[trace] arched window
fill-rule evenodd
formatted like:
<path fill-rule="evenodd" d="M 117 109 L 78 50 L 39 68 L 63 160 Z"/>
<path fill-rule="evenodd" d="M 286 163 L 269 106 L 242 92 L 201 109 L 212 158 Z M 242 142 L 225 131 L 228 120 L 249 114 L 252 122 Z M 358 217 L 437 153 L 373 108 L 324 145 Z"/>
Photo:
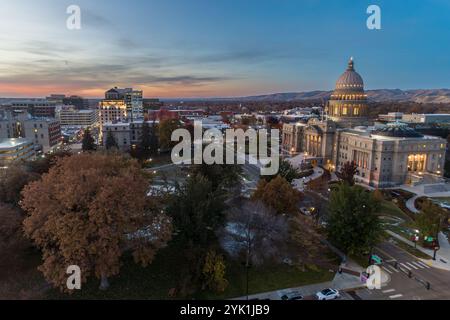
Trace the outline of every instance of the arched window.
<path fill-rule="evenodd" d="M 348 109 L 346 105 L 345 105 L 342 110 L 342 114 L 345 115 L 347 115 L 348 111 Z"/>

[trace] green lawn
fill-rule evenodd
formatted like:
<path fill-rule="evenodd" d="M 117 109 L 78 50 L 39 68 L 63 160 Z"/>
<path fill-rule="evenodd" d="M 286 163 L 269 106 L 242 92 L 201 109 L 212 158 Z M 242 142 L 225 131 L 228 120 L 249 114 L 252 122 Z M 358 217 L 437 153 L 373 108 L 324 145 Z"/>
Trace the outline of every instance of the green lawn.
<path fill-rule="evenodd" d="M 432 258 L 428 255 L 403 242 L 399 241 L 397 241 L 397 246 L 401 248 L 414 256 L 420 259 L 430 259 Z"/>
<path fill-rule="evenodd" d="M 36 250 L 29 248 L 20 253 L 15 259 L 7 259 L 7 263 L 3 259 L 0 263 L 0 300 L 8 299 L 42 299 L 45 295 L 46 282 L 41 272 L 36 269 L 41 263 L 41 254 Z"/>
<path fill-rule="evenodd" d="M 249 269 L 249 293 L 253 294 L 289 288 L 330 281 L 334 278 L 335 273 L 322 269 L 302 271 L 295 267 L 291 267 L 287 265 L 269 265 L 261 267 Z M 246 272 L 244 267 L 236 263 L 232 263 L 228 268 L 227 279 L 230 284 L 228 288 L 224 293 L 219 295 L 209 292 L 200 293 L 196 298 L 203 299 L 225 299 L 244 296 L 246 295 Z"/>
<path fill-rule="evenodd" d="M 51 290 L 47 297 L 52 299 L 171 299 L 168 295 L 170 289 L 176 287 L 182 268 L 186 267 L 183 257 L 180 253 L 181 248 L 176 242 L 172 242 L 168 247 L 160 251 L 151 265 L 147 268 L 143 268 L 133 263 L 131 258 L 126 258 L 119 276 L 110 279 L 111 288 L 107 292 L 98 291 L 99 280 L 94 279 L 85 284 L 81 291 L 70 296 L 62 294 L 55 290 Z M 283 265 L 269 265 L 251 268 L 249 274 L 249 293 L 257 293 L 329 281 L 334 277 L 334 273 L 321 269 L 312 268 L 304 272 L 294 267 Z M 243 296 L 246 294 L 246 270 L 239 262 L 228 259 L 227 264 L 226 277 L 230 285 L 224 293 L 219 295 L 211 292 L 201 292 L 190 298 L 196 299 L 224 299 Z"/>
<path fill-rule="evenodd" d="M 406 222 L 412 222 L 412 219 L 406 214 L 394 203 L 390 201 L 384 200 L 380 203 L 380 208 L 378 213 L 381 215 L 392 216 L 397 217 L 402 219 Z"/>

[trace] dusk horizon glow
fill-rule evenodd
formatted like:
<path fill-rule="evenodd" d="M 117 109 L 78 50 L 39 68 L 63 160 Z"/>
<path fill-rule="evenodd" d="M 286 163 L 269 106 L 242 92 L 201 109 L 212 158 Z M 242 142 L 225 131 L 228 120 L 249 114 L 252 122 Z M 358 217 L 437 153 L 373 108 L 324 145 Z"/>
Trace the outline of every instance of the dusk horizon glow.
<path fill-rule="evenodd" d="M 170 98 L 225 98 L 287 92 L 297 92 L 333 89 L 335 81 L 345 68 L 350 55 L 355 58 L 355 68 L 366 80 L 366 89 L 431 89 L 450 88 L 450 62 L 448 58 L 450 33 L 447 20 L 450 15 L 450 3 L 443 0 L 413 1 L 406 3 L 383 1 L 273 1 L 158 1 L 86 1 L 19 0 L 12 3 L 0 2 L 1 21 L 0 98 L 44 97 L 50 94 L 80 95 L 87 98 L 101 98 L 106 90 L 114 86 L 127 87 L 143 90 L 145 97 Z M 66 25 L 66 8 L 73 3 L 81 7 L 82 30 L 67 30 Z M 371 4 L 378 4 L 382 10 L 382 30 L 368 30 L 366 26 L 367 8 Z"/>

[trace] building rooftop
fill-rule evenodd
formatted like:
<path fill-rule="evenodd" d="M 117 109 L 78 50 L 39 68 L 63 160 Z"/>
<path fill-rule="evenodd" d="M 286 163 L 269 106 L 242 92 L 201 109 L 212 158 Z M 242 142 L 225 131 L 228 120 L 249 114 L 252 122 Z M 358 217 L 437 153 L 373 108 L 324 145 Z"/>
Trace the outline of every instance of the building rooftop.
<path fill-rule="evenodd" d="M 384 127 L 377 129 L 373 132 L 373 134 L 381 136 L 393 137 L 400 138 L 420 138 L 424 136 L 420 133 L 411 128 L 407 125 L 403 123 L 399 122 L 392 122 L 394 123 L 390 123 Z"/>
<path fill-rule="evenodd" d="M 12 138 L 8 139 L 0 139 L 0 149 L 10 149 L 15 148 L 22 145 L 32 143 L 32 141 L 28 139 L 22 138 Z"/>

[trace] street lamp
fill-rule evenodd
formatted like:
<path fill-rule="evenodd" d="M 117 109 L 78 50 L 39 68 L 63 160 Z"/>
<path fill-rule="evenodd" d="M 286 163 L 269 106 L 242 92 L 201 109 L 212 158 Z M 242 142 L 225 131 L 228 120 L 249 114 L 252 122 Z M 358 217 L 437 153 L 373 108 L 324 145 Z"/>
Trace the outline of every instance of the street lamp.
<path fill-rule="evenodd" d="M 436 256 L 437 252 L 440 248 L 440 246 L 439 248 L 436 244 L 433 248 L 433 260 L 436 261 Z"/>
<path fill-rule="evenodd" d="M 417 248 L 417 243 L 419 240 L 419 235 L 417 234 L 413 236 L 414 247 Z"/>

